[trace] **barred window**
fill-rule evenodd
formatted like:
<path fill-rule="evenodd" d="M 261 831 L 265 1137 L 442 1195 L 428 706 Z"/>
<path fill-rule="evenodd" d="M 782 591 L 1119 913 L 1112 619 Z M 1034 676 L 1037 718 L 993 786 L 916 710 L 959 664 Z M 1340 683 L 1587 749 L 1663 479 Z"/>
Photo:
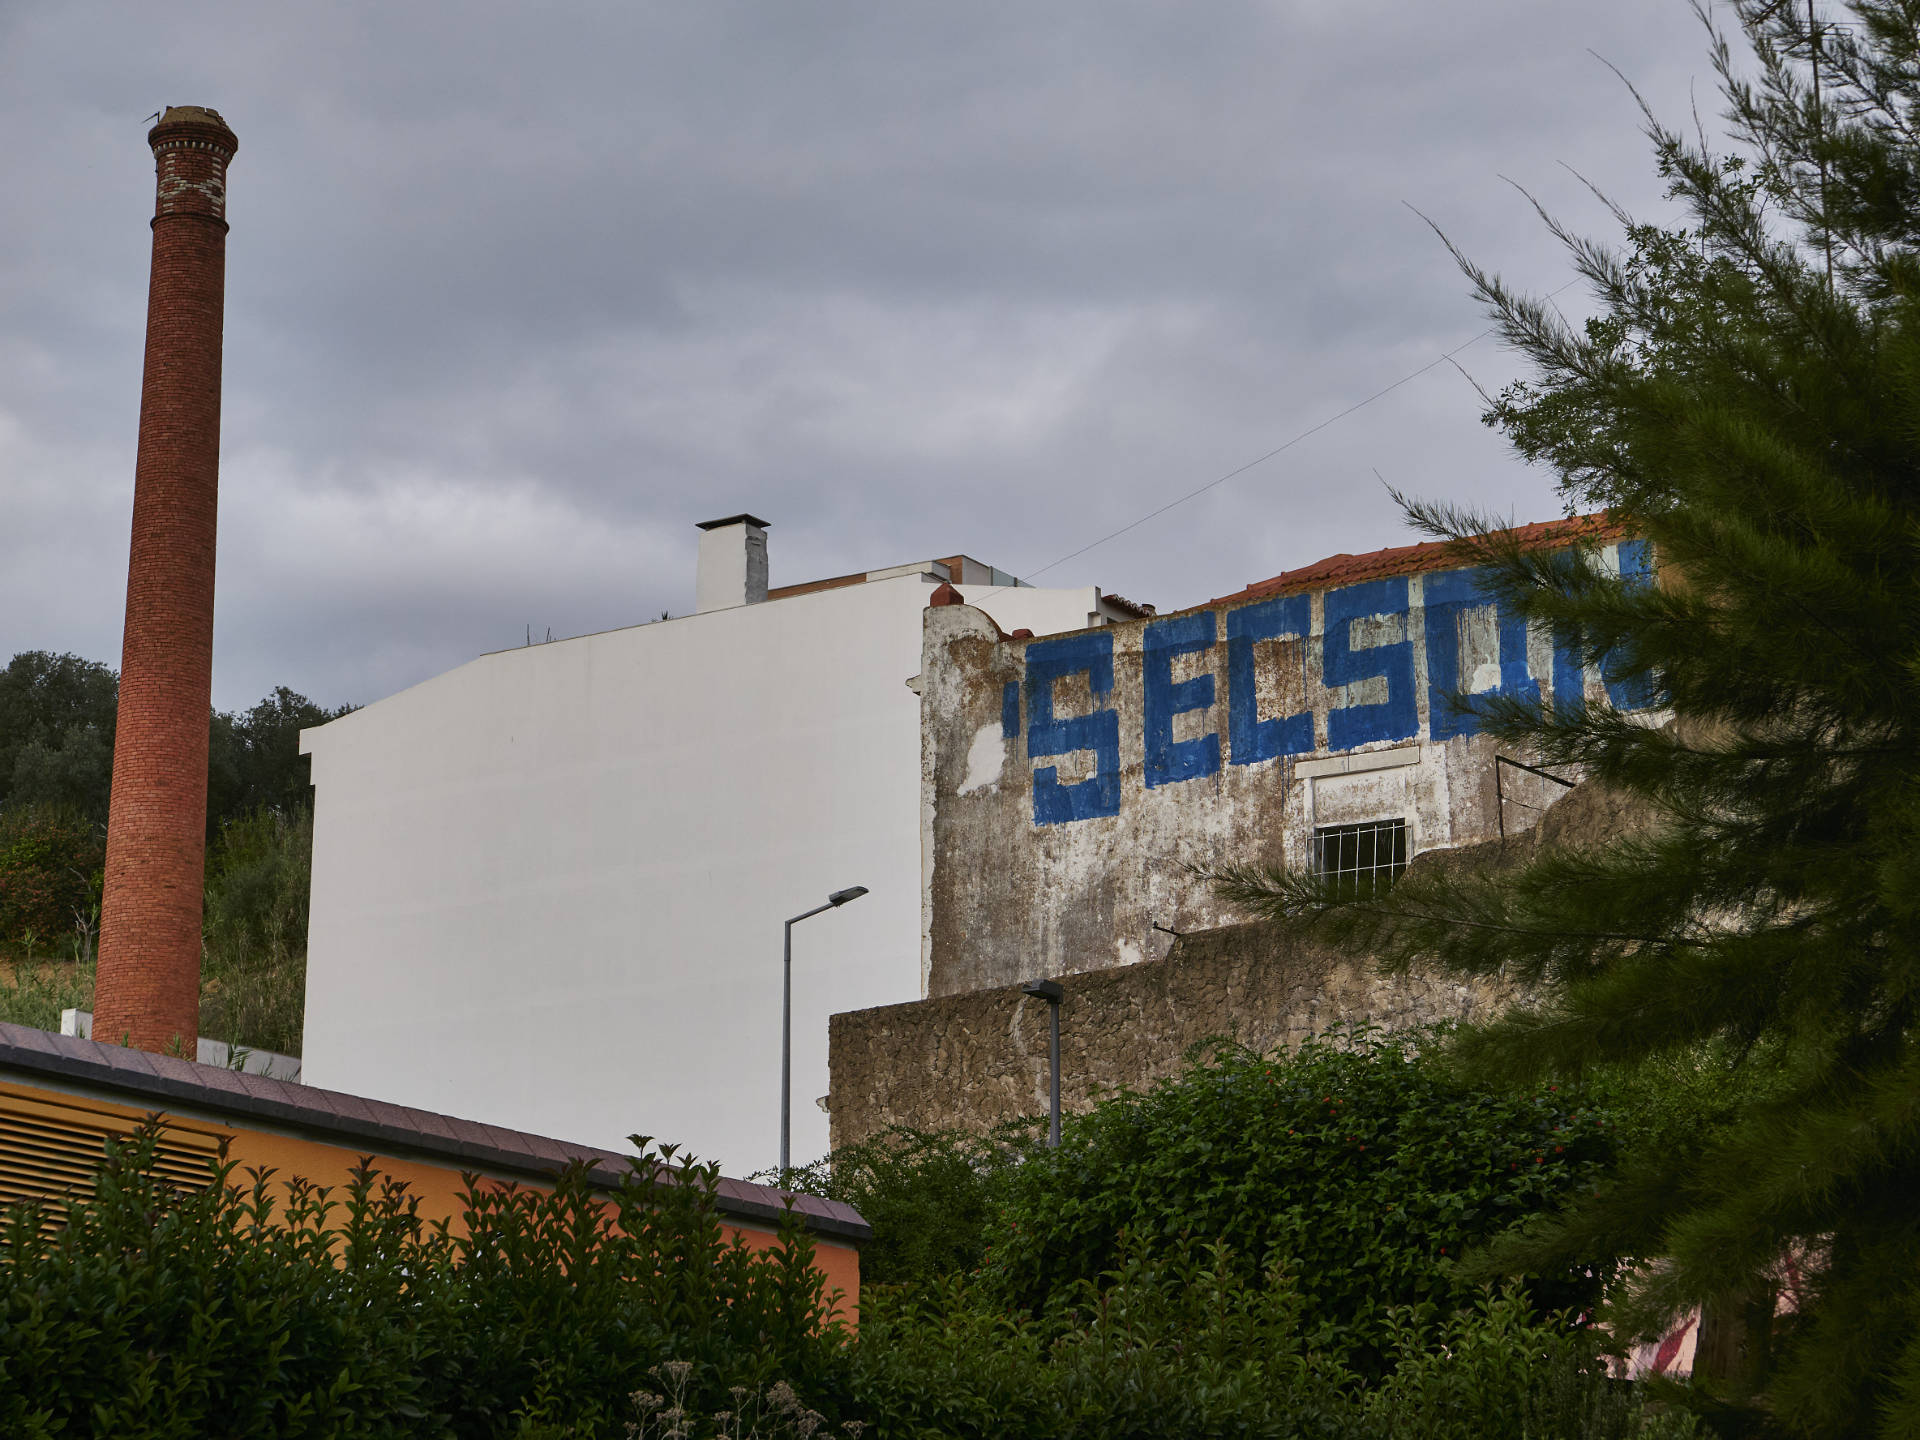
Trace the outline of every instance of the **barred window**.
<path fill-rule="evenodd" d="M 1346 897 L 1363 896 L 1386 890 L 1407 866 L 1407 833 L 1404 818 L 1357 824 L 1316 828 L 1314 836 L 1314 857 L 1316 873 L 1335 881 L 1339 892 Z"/>

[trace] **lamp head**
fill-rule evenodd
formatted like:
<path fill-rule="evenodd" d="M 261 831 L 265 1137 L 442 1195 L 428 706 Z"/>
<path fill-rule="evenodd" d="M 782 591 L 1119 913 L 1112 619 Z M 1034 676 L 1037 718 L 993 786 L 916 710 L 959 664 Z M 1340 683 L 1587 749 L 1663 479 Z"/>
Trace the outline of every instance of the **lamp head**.
<path fill-rule="evenodd" d="M 829 904 L 838 907 L 869 893 L 867 887 L 861 886 L 855 886 L 831 893 L 828 897 Z"/>
<path fill-rule="evenodd" d="M 1064 997 L 1063 987 L 1055 980 L 1041 980 L 1024 984 L 1021 988 L 1023 994 L 1042 999 L 1052 1005 L 1059 1005 Z"/>

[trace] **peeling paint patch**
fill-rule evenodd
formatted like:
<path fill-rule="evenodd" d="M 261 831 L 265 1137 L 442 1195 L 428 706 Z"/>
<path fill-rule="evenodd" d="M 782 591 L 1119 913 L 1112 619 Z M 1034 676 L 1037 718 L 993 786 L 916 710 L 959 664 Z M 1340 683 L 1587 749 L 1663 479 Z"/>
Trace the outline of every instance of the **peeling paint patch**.
<path fill-rule="evenodd" d="M 989 791 L 996 787 L 1001 777 L 1005 758 L 1005 740 L 1002 724 L 996 723 L 979 727 L 968 751 L 966 775 L 959 789 L 960 795 Z"/>

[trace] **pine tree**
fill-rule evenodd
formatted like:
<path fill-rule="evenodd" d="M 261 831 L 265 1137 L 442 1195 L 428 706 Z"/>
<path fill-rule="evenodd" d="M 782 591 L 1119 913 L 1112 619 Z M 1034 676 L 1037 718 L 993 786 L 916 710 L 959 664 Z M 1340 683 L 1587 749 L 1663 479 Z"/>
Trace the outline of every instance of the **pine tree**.
<path fill-rule="evenodd" d="M 1577 326 L 1465 260 L 1467 275 L 1533 371 L 1488 413 L 1526 458 L 1554 468 L 1572 507 L 1606 506 L 1655 544 L 1657 584 L 1634 587 L 1578 551 L 1524 552 L 1480 518 L 1439 505 L 1411 506 L 1415 519 L 1491 568 L 1504 598 L 1611 674 L 1651 686 L 1663 724 L 1596 705 L 1470 702 L 1501 740 L 1641 799 L 1658 821 L 1635 836 L 1495 867 L 1416 866 L 1390 894 L 1341 898 L 1308 876 L 1239 868 L 1221 875 L 1223 891 L 1258 912 L 1310 924 L 1393 967 L 1435 962 L 1465 974 L 1501 972 L 1535 986 L 1533 1003 L 1456 1042 L 1460 1062 L 1486 1076 L 1602 1073 L 1684 1084 L 1707 1101 L 1645 1132 L 1622 1171 L 1554 1223 L 1510 1240 L 1489 1264 L 1655 1259 L 1622 1312 L 1641 1321 L 1686 1304 L 1763 1296 L 1790 1265 L 1810 1281 L 1800 1313 L 1778 1321 L 1761 1403 L 1794 1433 L 1823 1437 L 1920 1434 L 1920 622 L 1920 0 L 1857 0 L 1844 26 L 1811 13 L 1805 0 L 1737 0 L 1731 35 L 1703 11 L 1729 121 L 1721 148 L 1647 120 L 1655 155 L 1684 222 L 1647 226 L 1616 210 L 1623 238 L 1603 245 L 1554 227 L 1597 299 L 1597 318 Z"/>

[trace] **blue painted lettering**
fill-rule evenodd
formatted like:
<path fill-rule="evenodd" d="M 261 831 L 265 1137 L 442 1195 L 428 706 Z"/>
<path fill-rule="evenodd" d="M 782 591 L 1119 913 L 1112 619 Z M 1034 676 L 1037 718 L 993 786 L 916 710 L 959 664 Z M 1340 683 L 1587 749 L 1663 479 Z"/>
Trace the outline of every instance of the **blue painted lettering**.
<path fill-rule="evenodd" d="M 1208 672 L 1177 683 L 1171 678 L 1174 657 L 1210 651 L 1216 640 L 1216 619 L 1212 610 L 1156 621 L 1146 627 L 1143 639 L 1144 779 L 1149 788 L 1217 773 L 1222 762 L 1218 732 L 1183 741 L 1173 740 L 1173 720 L 1177 714 L 1211 708 L 1215 699 L 1214 676 Z"/>
<path fill-rule="evenodd" d="M 1298 636 L 1303 642 L 1310 629 L 1310 596 L 1300 593 L 1242 607 L 1227 613 L 1229 747 L 1232 764 L 1251 764 L 1290 754 L 1308 753 L 1314 749 L 1313 722 L 1311 710 L 1262 720 L 1258 715 L 1255 646 L 1262 641 Z M 1305 688 L 1302 674 L 1302 701 Z"/>
<path fill-rule="evenodd" d="M 1656 702 L 1656 689 L 1650 677 L 1644 674 L 1622 676 L 1615 666 L 1602 662 L 1602 677 L 1612 704 L 1620 710 L 1650 709 Z M 1617 550 L 1620 577 L 1626 588 L 1637 589 L 1653 583 L 1651 545 L 1643 540 L 1626 540 L 1619 543 Z"/>
<path fill-rule="evenodd" d="M 1386 698 L 1378 702 L 1329 708 L 1328 737 L 1331 750 L 1345 750 L 1371 742 L 1403 740 L 1414 736 L 1418 729 L 1412 639 L 1405 634 L 1409 604 L 1407 579 L 1395 578 L 1352 585 L 1326 593 L 1323 677 L 1329 689 L 1380 677 L 1385 682 Z M 1354 647 L 1351 633 L 1355 622 L 1372 619 L 1401 622 L 1402 639 Z"/>
<path fill-rule="evenodd" d="M 1577 632 L 1561 632 L 1556 634 L 1552 674 L 1553 712 L 1557 718 L 1575 719 L 1584 711 L 1586 703 L 1585 694 L 1586 669 L 1581 650 L 1581 643 Z"/>
<path fill-rule="evenodd" d="M 1427 575 L 1424 584 L 1425 641 L 1429 677 L 1430 737 L 1436 741 L 1479 732 L 1479 720 L 1470 705 L 1461 705 L 1456 698 L 1489 691 L 1476 688 L 1474 675 L 1462 675 L 1466 619 L 1474 610 L 1491 610 L 1497 633 L 1498 680 L 1490 692 L 1531 703 L 1539 699 L 1539 687 L 1527 671 L 1527 623 L 1522 616 L 1508 612 L 1483 583 L 1483 570 L 1460 570 Z"/>
<path fill-rule="evenodd" d="M 1093 697 L 1110 695 L 1113 688 L 1112 634 L 1104 630 L 1030 643 L 1026 649 L 1027 745 L 1029 758 L 1056 756 L 1084 750 L 1095 754 L 1095 775 L 1077 784 L 1060 784 L 1056 766 L 1043 766 L 1033 772 L 1034 822 L 1043 825 L 1119 814 L 1120 772 L 1117 711 L 1109 708 L 1059 720 L 1053 715 L 1053 684 L 1062 677 L 1085 672 Z"/>

